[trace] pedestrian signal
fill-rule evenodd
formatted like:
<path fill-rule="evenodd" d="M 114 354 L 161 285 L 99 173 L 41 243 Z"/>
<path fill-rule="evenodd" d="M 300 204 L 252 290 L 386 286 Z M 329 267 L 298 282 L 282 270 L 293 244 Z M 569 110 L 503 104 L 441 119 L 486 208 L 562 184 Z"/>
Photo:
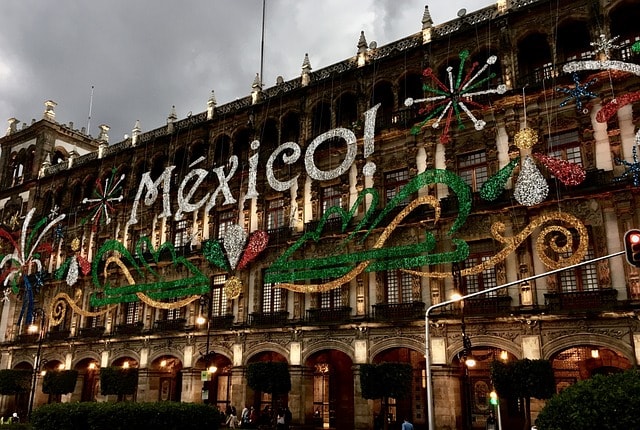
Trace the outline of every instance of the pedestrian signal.
<path fill-rule="evenodd" d="M 624 238 L 624 244 L 626 256 L 627 261 L 632 265 L 640 268 L 640 230 L 636 229 L 633 229 L 626 232 Z"/>

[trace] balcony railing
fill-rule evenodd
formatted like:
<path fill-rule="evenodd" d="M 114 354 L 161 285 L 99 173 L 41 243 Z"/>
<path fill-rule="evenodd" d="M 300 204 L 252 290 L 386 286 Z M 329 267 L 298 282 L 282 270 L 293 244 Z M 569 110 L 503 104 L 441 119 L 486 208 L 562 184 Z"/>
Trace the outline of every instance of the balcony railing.
<path fill-rule="evenodd" d="M 425 302 L 412 302 L 410 303 L 378 304 L 373 305 L 374 315 L 374 320 L 391 320 L 395 321 L 412 320 L 424 318 L 425 314 Z"/>
<path fill-rule="evenodd" d="M 331 309 L 317 308 L 307 309 L 306 314 L 306 322 L 311 323 L 332 323 L 337 324 L 349 321 L 351 314 L 352 307 L 340 307 Z"/>
<path fill-rule="evenodd" d="M 551 311 L 578 311 L 601 310 L 609 310 L 614 308 L 617 302 L 617 295 L 618 291 L 613 289 L 603 289 L 599 290 L 576 292 L 550 293 L 544 293 L 546 307 Z"/>
<path fill-rule="evenodd" d="M 276 312 L 263 312 L 251 313 L 248 318 L 248 325 L 253 326 L 281 326 L 287 323 L 288 319 L 289 312 L 285 311 L 278 311 Z"/>
<path fill-rule="evenodd" d="M 177 318 L 178 319 L 155 320 L 153 327 L 153 332 L 170 332 L 185 331 L 186 319 L 182 318 Z"/>
<path fill-rule="evenodd" d="M 226 314 L 228 315 L 212 316 L 211 318 L 209 328 L 212 330 L 225 330 L 229 329 L 233 326 L 234 318 L 235 318 L 233 314 Z"/>
<path fill-rule="evenodd" d="M 464 300 L 464 314 L 476 316 L 485 315 L 509 314 L 511 311 L 511 306 L 510 306 L 512 299 L 510 296 L 500 295 L 501 296 L 473 298 Z"/>
<path fill-rule="evenodd" d="M 39 334 L 38 333 L 32 334 L 27 334 L 29 333 L 25 334 L 22 334 L 18 335 L 16 339 L 16 343 L 23 344 L 32 344 L 37 343 L 39 338 Z"/>
<path fill-rule="evenodd" d="M 142 321 L 137 323 L 116 325 L 114 332 L 117 335 L 138 335 L 142 333 L 143 325 Z"/>
<path fill-rule="evenodd" d="M 70 335 L 70 330 L 56 330 L 54 331 L 49 331 L 46 335 L 46 339 L 50 341 L 58 341 L 68 339 Z"/>
<path fill-rule="evenodd" d="M 88 327 L 80 328 L 77 337 L 82 338 L 97 338 L 101 337 L 104 333 L 105 331 L 105 327 L 103 326 L 96 326 L 94 327 Z"/>

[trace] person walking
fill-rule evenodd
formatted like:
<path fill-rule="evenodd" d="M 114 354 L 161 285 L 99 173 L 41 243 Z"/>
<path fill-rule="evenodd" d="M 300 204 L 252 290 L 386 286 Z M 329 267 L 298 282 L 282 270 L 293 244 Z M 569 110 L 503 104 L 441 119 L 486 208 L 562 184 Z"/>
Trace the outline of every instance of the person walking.
<path fill-rule="evenodd" d="M 401 427 L 401 430 L 414 430 L 414 426 L 413 425 L 408 419 L 409 418 L 405 418 L 403 423 Z"/>

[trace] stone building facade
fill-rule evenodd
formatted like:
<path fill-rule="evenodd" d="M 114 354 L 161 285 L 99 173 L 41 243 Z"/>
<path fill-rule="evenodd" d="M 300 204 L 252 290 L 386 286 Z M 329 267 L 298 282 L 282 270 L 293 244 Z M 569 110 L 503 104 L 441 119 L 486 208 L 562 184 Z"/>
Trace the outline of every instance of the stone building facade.
<path fill-rule="evenodd" d="M 138 368 L 138 390 L 127 400 L 204 402 L 226 407 L 289 405 L 295 425 L 309 428 L 368 429 L 382 408 L 380 400 L 366 400 L 361 396 L 360 365 L 387 362 L 409 363 L 413 369 L 411 396 L 390 400 L 388 420 L 393 424 L 408 416 L 418 428 L 428 428 L 427 383 L 432 384 L 435 429 L 485 429 L 491 385 L 489 366 L 493 360 L 546 359 L 552 361 L 558 390 L 595 374 L 619 371 L 635 366 L 640 355 L 640 272 L 617 255 L 532 280 L 537 274 L 621 252 L 623 232 L 640 225 L 636 147 L 638 72 L 638 3 L 624 0 L 590 1 L 502 0 L 489 7 L 436 26 L 425 7 L 420 31 L 388 45 L 376 47 L 361 34 L 353 57 L 314 72 L 306 56 L 299 77 L 264 89 L 257 77 L 249 96 L 219 106 L 212 92 L 203 112 L 179 120 L 172 110 L 165 125 L 145 133 L 137 122 L 129 138 L 110 144 L 106 124 L 97 139 L 55 120 L 55 101 L 46 101 L 43 117 L 27 126 L 13 117 L 0 144 L 0 203 L 6 288 L 0 316 L 0 368 L 33 370 L 35 391 L 16 397 L 2 396 L 4 414 L 45 404 L 40 370 L 74 369 L 80 372 L 75 391 L 54 401 L 116 401 L 116 396 L 100 394 L 100 367 Z M 292 390 L 276 398 L 248 387 L 246 373 L 252 362 L 287 362 Z M 507 284 L 511 286 L 437 309 L 429 317 L 429 339 L 425 339 L 425 311 L 458 293 L 465 295 Z M 504 400 L 500 408 L 505 428 L 522 424 L 521 405 Z M 537 137 L 523 140 L 522 130 L 531 130 Z M 471 356 L 478 362 L 474 369 L 465 366 Z M 426 370 L 426 341 L 432 366 Z M 545 155 L 574 163 L 551 162 Z M 504 190 L 493 182 L 503 176 Z"/>

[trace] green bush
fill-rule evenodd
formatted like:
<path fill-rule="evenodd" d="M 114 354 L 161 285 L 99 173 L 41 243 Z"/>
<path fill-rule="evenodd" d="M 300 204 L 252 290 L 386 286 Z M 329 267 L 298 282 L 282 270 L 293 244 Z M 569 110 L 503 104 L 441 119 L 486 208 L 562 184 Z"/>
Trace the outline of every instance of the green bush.
<path fill-rule="evenodd" d="M 172 430 L 176 429 L 187 430 L 217 429 L 224 416 L 215 406 L 201 404 L 170 402 L 138 403 L 133 402 L 103 403 L 84 402 L 82 403 L 61 403 L 44 405 L 32 411 L 31 422 L 34 429 L 43 430 L 128 430 L 134 428 L 152 428 L 156 430 Z"/>
<path fill-rule="evenodd" d="M 29 391 L 32 374 L 32 370 L 12 369 L 2 369 L 0 372 L 0 395 L 13 395 L 27 392 Z"/>
<path fill-rule="evenodd" d="M 635 369 L 626 372 L 610 375 L 597 375 L 587 380 L 581 381 L 565 389 L 560 393 L 549 399 L 537 418 L 536 423 L 539 430 L 589 430 L 640 429 L 640 374 Z"/>
<path fill-rule="evenodd" d="M 52 371 L 47 371 L 43 379 L 43 385 L 42 389 L 43 393 L 56 395 L 72 393 L 74 391 L 78 376 L 78 370 L 54 370 Z"/>
<path fill-rule="evenodd" d="M 138 368 L 103 367 L 100 371 L 100 379 L 101 395 L 117 395 L 119 396 L 135 394 L 138 386 Z"/>
<path fill-rule="evenodd" d="M 363 399 L 380 399 L 390 397 L 401 399 L 410 394 L 413 369 L 410 364 L 404 363 L 383 362 L 379 364 L 362 364 L 360 368 L 361 378 L 360 382 Z"/>

